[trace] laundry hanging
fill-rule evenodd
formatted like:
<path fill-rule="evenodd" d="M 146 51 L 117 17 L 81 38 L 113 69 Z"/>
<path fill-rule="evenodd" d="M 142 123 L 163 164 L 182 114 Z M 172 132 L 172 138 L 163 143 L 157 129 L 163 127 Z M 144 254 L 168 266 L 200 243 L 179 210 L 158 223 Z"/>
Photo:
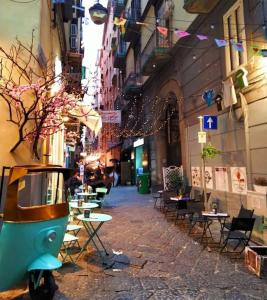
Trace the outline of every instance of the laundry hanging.
<path fill-rule="evenodd" d="M 224 106 L 225 108 L 233 105 L 237 103 L 237 99 L 235 90 L 233 82 L 232 77 L 229 77 L 229 78 L 222 82 L 223 86 L 223 96 Z"/>

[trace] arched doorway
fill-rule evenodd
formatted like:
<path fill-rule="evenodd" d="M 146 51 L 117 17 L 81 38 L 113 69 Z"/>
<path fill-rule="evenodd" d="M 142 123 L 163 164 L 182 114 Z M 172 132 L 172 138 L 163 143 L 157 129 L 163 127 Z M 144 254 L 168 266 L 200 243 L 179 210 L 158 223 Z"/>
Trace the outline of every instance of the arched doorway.
<path fill-rule="evenodd" d="M 170 92 L 167 99 L 168 103 L 165 114 L 165 119 L 166 125 L 164 129 L 165 133 L 164 135 L 165 139 L 166 155 L 166 166 L 174 165 L 179 166 L 182 164 L 181 151 L 181 142 L 179 124 L 178 102 L 175 93 Z"/>

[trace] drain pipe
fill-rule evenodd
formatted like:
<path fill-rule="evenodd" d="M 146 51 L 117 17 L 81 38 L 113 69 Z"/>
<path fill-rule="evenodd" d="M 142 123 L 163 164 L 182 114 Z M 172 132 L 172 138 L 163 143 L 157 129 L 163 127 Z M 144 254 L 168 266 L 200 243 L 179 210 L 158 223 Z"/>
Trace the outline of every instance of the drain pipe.
<path fill-rule="evenodd" d="M 249 116 L 248 105 L 247 101 L 245 97 L 242 93 L 239 93 L 241 101 L 241 108 L 243 112 L 244 118 L 244 122 L 245 142 L 246 160 L 247 166 L 248 182 L 248 186 L 251 190 L 252 188 L 252 182 L 253 184 L 252 177 L 252 167 L 250 150 L 250 146 L 249 129 L 249 125 L 248 118 Z"/>

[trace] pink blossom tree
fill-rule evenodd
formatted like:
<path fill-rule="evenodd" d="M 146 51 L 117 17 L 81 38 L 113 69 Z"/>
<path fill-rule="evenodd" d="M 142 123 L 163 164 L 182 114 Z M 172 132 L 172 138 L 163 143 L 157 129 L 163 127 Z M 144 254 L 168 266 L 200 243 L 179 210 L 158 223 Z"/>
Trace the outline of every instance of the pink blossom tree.
<path fill-rule="evenodd" d="M 7 105 L 9 117 L 7 121 L 15 125 L 18 129 L 18 138 L 14 145 L 9 152 L 14 152 L 22 142 L 27 142 L 31 143 L 33 153 L 38 160 L 40 158 L 38 151 L 39 142 L 44 139 L 62 129 L 63 120 L 62 115 L 76 108 L 79 104 L 84 92 L 75 90 L 75 94 L 67 94 L 64 87 L 68 86 L 68 92 L 70 89 L 70 83 L 68 83 L 62 74 L 55 76 L 54 67 L 51 60 L 42 61 L 39 56 L 34 53 L 33 40 L 32 35 L 32 42 L 29 47 L 17 40 L 16 44 L 11 46 L 10 51 L 6 51 L 4 48 L 0 47 L 0 57 L 2 57 L 0 67 L 0 101 L 4 101 Z"/>

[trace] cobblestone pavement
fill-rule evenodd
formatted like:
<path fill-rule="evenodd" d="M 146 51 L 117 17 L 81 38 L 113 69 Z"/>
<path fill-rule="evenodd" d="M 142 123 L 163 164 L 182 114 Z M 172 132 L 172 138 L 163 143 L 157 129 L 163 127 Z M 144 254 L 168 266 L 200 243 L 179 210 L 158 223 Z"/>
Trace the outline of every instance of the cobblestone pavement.
<path fill-rule="evenodd" d="M 101 228 L 100 236 L 109 250 L 110 254 L 104 267 L 91 246 L 80 259 L 76 270 L 71 264 L 67 264 L 55 274 L 59 289 L 56 294 L 55 300 L 79 299 L 100 300 L 139 300 L 148 299 L 152 300 L 175 299 L 208 299 L 212 300 L 221 299 L 267 299 L 267 280 L 258 278 L 247 270 L 243 259 L 232 259 L 228 256 L 220 254 L 216 248 L 205 248 L 194 238 L 188 236 L 187 229 L 184 224 L 176 225 L 172 222 L 165 219 L 164 215 L 153 207 L 151 195 L 138 195 L 135 187 L 120 187 L 113 189 L 107 198 L 102 212 L 112 215 L 113 219 Z M 29 300 L 28 292 L 18 295 L 16 299 Z M 8 292 L 3 299 L 12 299 Z M 81 232 L 81 244 L 83 237 Z"/>

